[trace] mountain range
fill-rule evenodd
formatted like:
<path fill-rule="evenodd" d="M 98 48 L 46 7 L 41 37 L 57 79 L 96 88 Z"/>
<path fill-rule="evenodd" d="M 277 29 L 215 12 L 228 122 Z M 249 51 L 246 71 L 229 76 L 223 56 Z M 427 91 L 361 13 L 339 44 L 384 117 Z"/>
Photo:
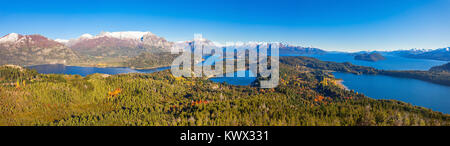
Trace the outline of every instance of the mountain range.
<path fill-rule="evenodd" d="M 40 35 L 23 35 L 12 33 L 0 38 L 0 64 L 30 65 L 33 64 L 55 64 L 59 63 L 64 64 L 70 62 L 78 61 L 80 59 L 78 54 L 68 47 L 60 43 Z"/>
<path fill-rule="evenodd" d="M 282 54 L 289 54 L 293 55 L 306 54 L 323 54 L 327 53 L 327 52 L 318 48 L 309 47 L 295 46 L 290 45 L 286 44 L 281 44 L 279 50 L 280 48 L 279 53 Z"/>
<path fill-rule="evenodd" d="M 150 60 L 168 60 L 160 57 L 167 57 L 167 54 L 170 54 L 170 47 L 174 44 L 165 39 L 157 36 L 149 32 L 128 31 L 124 32 L 103 32 L 95 36 L 88 34 L 84 34 L 78 38 L 69 40 L 65 40 L 59 39 L 53 40 L 37 34 L 29 35 L 22 35 L 15 33 L 8 34 L 0 38 L 0 64 L 12 64 L 24 66 L 43 64 L 63 64 L 89 66 L 122 66 L 133 67 L 133 64 L 127 61 L 137 62 L 136 59 L 144 59 L 143 56 L 147 56 L 152 58 L 144 58 Z M 148 64 L 145 66 L 150 68 L 154 66 L 169 65 L 160 61 L 146 61 L 149 62 L 157 62 L 161 64 Z M 148 53 L 153 53 L 159 55 L 148 55 Z"/>
<path fill-rule="evenodd" d="M 150 68 L 169 65 L 176 55 L 170 53 L 172 46 L 177 44 L 184 43 L 188 44 L 199 43 L 209 45 L 213 45 L 217 47 L 224 47 L 215 44 L 211 41 L 200 36 L 196 36 L 193 40 L 178 42 L 171 42 L 150 32 L 130 31 L 122 32 L 102 32 L 98 35 L 84 34 L 77 38 L 68 40 L 58 39 L 53 40 L 37 34 L 29 35 L 22 35 L 15 33 L 8 34 L 0 38 L 0 65 L 5 64 L 14 64 L 24 66 L 43 64 L 63 64 L 83 66 L 105 66 Z M 316 54 L 325 53 L 325 51 L 315 48 L 307 48 L 282 44 L 280 46 L 280 53 L 299 54 Z M 252 43 L 245 43 L 241 45 L 252 45 Z"/>
<path fill-rule="evenodd" d="M 432 50 L 430 49 L 418 49 L 404 50 L 400 50 L 396 51 L 388 52 L 388 54 L 391 54 L 409 58 L 410 58 L 429 59 L 447 61 L 450 61 L 450 47 L 446 47 L 448 48 L 441 48 Z"/>
<path fill-rule="evenodd" d="M 38 34 L 28 35 L 23 35 L 15 33 L 8 34 L 0 38 L 0 65 L 7 64 L 12 64 L 24 66 L 44 64 L 61 64 L 81 66 L 98 66 L 144 68 L 151 68 L 163 66 L 168 66 L 177 55 L 171 54 L 172 46 L 182 43 L 192 44 L 195 43 L 201 43 L 218 47 L 224 47 L 200 36 L 196 36 L 193 40 L 178 42 L 171 42 L 150 32 L 130 31 L 125 31 L 121 32 L 102 32 L 98 35 L 84 34 L 77 38 L 68 40 L 58 39 L 53 40 Z M 433 50 L 414 49 L 410 50 L 403 50 L 387 52 L 382 52 L 382 54 L 390 54 L 404 57 L 430 59 L 450 61 L 450 47 Z M 329 52 L 317 48 L 296 46 L 280 43 L 280 54 L 285 55 L 316 54 L 324 54 Z M 248 43 L 239 44 L 241 48 L 247 45 L 252 46 L 262 44 L 258 42 L 250 42 Z"/>
<path fill-rule="evenodd" d="M 103 32 L 98 35 L 93 36 L 89 34 L 85 34 L 78 38 L 67 41 L 66 45 L 74 50 L 74 51 L 91 56 L 112 57 L 118 57 L 122 56 L 129 57 L 133 57 L 138 55 L 144 52 L 169 52 L 168 48 L 173 44 L 161 37 L 156 36 L 150 32 L 144 32 L 128 31 L 126 32 Z"/>

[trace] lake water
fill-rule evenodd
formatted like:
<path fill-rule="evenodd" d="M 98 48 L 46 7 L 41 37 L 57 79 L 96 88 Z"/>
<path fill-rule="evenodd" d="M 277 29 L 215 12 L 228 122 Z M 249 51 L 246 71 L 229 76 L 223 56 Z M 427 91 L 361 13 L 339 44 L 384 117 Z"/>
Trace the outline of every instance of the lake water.
<path fill-rule="evenodd" d="M 446 113 L 450 113 L 450 86 L 446 86 L 423 81 L 415 79 L 393 77 L 381 75 L 359 75 L 335 72 L 334 74 L 336 78 L 340 78 L 344 80 L 343 84 L 349 88 L 366 95 L 369 97 L 377 99 L 393 99 L 410 103 L 414 105 L 426 107 L 438 111 Z M 402 57 L 383 54 L 386 59 L 380 61 L 374 62 L 355 60 L 353 55 L 340 53 L 328 53 L 330 54 L 316 55 L 306 55 L 320 60 L 338 62 L 351 62 L 352 64 L 373 67 L 378 69 L 393 70 L 428 70 L 429 68 L 447 63 L 447 61 L 442 61 L 423 59 L 406 58 Z"/>
<path fill-rule="evenodd" d="M 113 75 L 117 74 L 126 73 L 151 73 L 168 69 L 171 67 L 166 67 L 151 69 L 138 70 L 124 67 L 109 67 L 105 68 L 91 67 L 68 66 L 67 66 L 60 64 L 47 64 L 45 65 L 40 65 L 32 66 L 28 67 L 28 68 L 37 70 L 39 73 L 48 74 L 62 74 L 79 75 L 84 76 L 96 73 L 109 74 Z"/>
<path fill-rule="evenodd" d="M 438 111 L 446 113 L 450 113 L 450 86 L 445 86 L 414 79 L 393 77 L 381 75 L 357 75 L 348 73 L 344 73 L 334 72 L 334 76 L 337 78 L 344 79 L 343 84 L 349 88 L 366 95 L 369 97 L 377 99 L 393 99 L 410 103 L 414 105 L 426 107 Z"/>
<path fill-rule="evenodd" d="M 139 70 L 123 67 L 105 67 L 107 68 L 92 67 L 67 66 L 61 64 L 48 64 L 44 65 L 29 66 L 28 68 L 37 70 L 39 73 L 48 74 L 63 74 L 78 75 L 85 76 L 96 73 L 109 74 L 113 75 L 117 74 L 128 73 L 151 73 L 166 70 L 171 68 L 169 67 L 164 67 L 152 69 Z M 212 81 L 221 83 L 225 82 L 232 85 L 249 85 L 257 79 L 254 77 L 249 77 L 249 74 L 254 74 L 250 71 L 235 71 L 235 77 L 223 77 L 211 78 Z M 245 73 L 246 77 L 237 77 L 236 73 Z"/>
<path fill-rule="evenodd" d="M 336 78 L 340 78 L 344 80 L 344 84 L 349 88 L 373 98 L 380 99 L 394 99 L 410 103 L 414 105 L 422 106 L 446 113 L 450 113 L 450 87 L 413 79 L 392 77 L 379 75 L 358 75 L 343 73 L 334 73 Z M 421 59 L 412 59 L 394 56 L 384 56 L 388 59 L 382 61 L 372 62 L 354 60 L 352 55 L 335 53 L 329 53 L 331 54 L 319 55 L 308 55 L 308 56 L 327 61 L 342 62 L 350 62 L 357 65 L 370 66 L 378 69 L 397 70 L 427 70 L 433 66 L 440 65 L 446 63 L 445 61 L 440 61 Z M 128 68 L 108 68 L 86 67 L 55 65 L 39 65 L 28 67 L 34 69 L 35 69 L 40 73 L 75 74 L 84 76 L 95 73 L 113 74 L 130 73 L 150 73 L 170 69 L 170 67 L 166 67 L 146 70 L 139 70 Z M 246 76 L 248 77 L 225 77 L 211 78 L 210 80 L 221 83 L 225 82 L 234 85 L 250 85 L 256 78 Z M 214 64 L 209 60 L 205 60 L 204 64 Z M 250 71 L 238 71 L 248 74 L 253 73 Z M 280 55 L 284 57 L 289 55 Z"/>
<path fill-rule="evenodd" d="M 389 55 L 382 55 L 387 59 L 374 62 L 358 60 L 355 60 L 353 55 L 344 53 L 326 53 L 328 54 L 318 55 L 300 55 L 302 56 L 306 56 L 316 58 L 323 61 L 330 61 L 342 63 L 343 62 L 349 62 L 356 65 L 367 66 L 373 67 L 377 69 L 392 70 L 428 70 L 429 68 L 447 63 L 446 61 L 442 61 L 425 59 L 415 59 Z M 281 56 L 291 56 L 286 54 L 284 55 Z M 294 55 L 297 56 L 299 55 Z"/>

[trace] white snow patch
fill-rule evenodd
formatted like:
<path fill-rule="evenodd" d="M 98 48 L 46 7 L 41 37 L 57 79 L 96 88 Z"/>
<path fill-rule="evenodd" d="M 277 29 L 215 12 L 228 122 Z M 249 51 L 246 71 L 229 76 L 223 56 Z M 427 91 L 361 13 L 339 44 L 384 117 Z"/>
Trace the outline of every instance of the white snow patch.
<path fill-rule="evenodd" d="M 61 39 L 55 39 L 56 42 L 63 43 L 64 44 L 69 42 L 69 40 Z"/>
<path fill-rule="evenodd" d="M 1 38 L 0 39 L 0 43 L 9 42 L 14 42 L 18 40 L 19 38 L 19 34 L 15 33 L 11 33 Z"/>
<path fill-rule="evenodd" d="M 130 31 L 126 31 L 122 32 L 103 32 L 96 36 L 95 37 L 95 38 L 104 37 L 109 37 L 121 39 L 131 39 L 135 40 L 140 39 L 144 36 L 147 35 L 155 35 L 150 32 L 131 31 Z"/>

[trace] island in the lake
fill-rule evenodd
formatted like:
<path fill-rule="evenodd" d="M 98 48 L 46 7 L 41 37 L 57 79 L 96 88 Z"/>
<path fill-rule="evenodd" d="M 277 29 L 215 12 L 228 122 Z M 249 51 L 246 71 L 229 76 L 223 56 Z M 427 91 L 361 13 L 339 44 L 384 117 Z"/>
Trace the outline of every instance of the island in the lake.
<path fill-rule="evenodd" d="M 375 52 L 373 53 L 367 53 L 359 54 L 354 57 L 354 59 L 359 60 L 368 61 L 377 62 L 375 61 L 385 60 L 385 56 L 384 58 L 381 54 Z"/>
<path fill-rule="evenodd" d="M 438 66 L 433 67 L 429 69 L 429 71 L 440 72 L 446 72 L 450 73 L 450 63 L 448 63 Z"/>

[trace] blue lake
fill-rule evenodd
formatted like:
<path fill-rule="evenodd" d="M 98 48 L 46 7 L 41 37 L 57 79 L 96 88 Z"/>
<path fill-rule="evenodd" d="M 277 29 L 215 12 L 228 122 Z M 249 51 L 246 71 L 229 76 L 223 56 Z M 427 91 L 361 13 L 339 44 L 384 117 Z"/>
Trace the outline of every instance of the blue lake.
<path fill-rule="evenodd" d="M 394 99 L 410 103 L 414 105 L 422 106 L 446 113 L 450 113 L 450 87 L 413 79 L 392 77 L 379 75 L 358 75 L 342 73 L 334 73 L 336 78 L 340 78 L 344 80 L 344 84 L 349 88 L 373 98 L 380 99 Z M 397 70 L 427 70 L 432 67 L 446 63 L 445 61 L 440 61 L 421 59 L 412 59 L 394 56 L 384 56 L 388 59 L 382 61 L 374 62 L 361 61 L 352 59 L 355 56 L 339 53 L 329 53 L 331 54 L 319 55 L 308 55 L 308 56 L 327 61 L 342 62 L 350 62 L 357 65 L 370 66 L 378 69 Z M 156 68 L 155 69 L 139 70 L 128 68 L 108 68 L 86 67 L 55 65 L 40 65 L 28 67 L 36 70 L 40 73 L 49 74 L 49 73 L 64 74 L 75 74 L 83 76 L 95 73 L 113 74 L 130 73 L 150 73 L 170 69 L 170 67 Z M 246 73 L 247 77 L 223 77 L 211 78 L 212 81 L 221 83 L 225 82 L 234 85 L 250 85 L 256 78 L 252 77 L 248 77 L 249 73 L 254 74 L 250 71 L 238 71 Z M 209 58 L 202 63 L 206 64 L 213 64 L 215 58 Z M 290 56 L 288 55 L 279 55 L 282 56 Z"/>
<path fill-rule="evenodd" d="M 105 68 L 93 67 L 87 67 L 71 66 L 67 66 L 60 64 L 47 64 L 45 65 L 40 65 L 32 66 L 28 67 L 28 68 L 37 70 L 39 73 L 48 74 L 62 74 L 79 75 L 84 76 L 96 73 L 109 74 L 113 75 L 117 74 L 128 73 L 151 73 L 168 69 L 171 67 L 166 67 L 151 69 L 138 70 L 124 67 L 109 67 Z"/>
<path fill-rule="evenodd" d="M 429 68 L 447 63 L 447 61 L 443 61 L 424 59 L 415 59 L 389 55 L 385 55 L 383 56 L 387 59 L 374 62 L 358 60 L 355 60 L 353 55 L 344 53 L 326 53 L 328 54 L 318 55 L 300 55 L 302 56 L 306 56 L 316 58 L 323 61 L 330 61 L 342 63 L 343 62 L 349 62 L 356 65 L 367 66 L 373 67 L 377 69 L 392 70 L 428 70 Z M 280 55 L 283 56 L 291 56 L 286 54 L 284 55 Z M 297 56 L 299 55 L 294 55 Z"/>
<path fill-rule="evenodd" d="M 140 70 L 123 67 L 109 67 L 105 68 L 93 67 L 68 66 L 60 64 L 48 64 L 44 65 L 29 66 L 28 68 L 37 70 L 39 73 L 48 74 L 61 74 L 78 75 L 85 76 L 96 73 L 109 74 L 113 75 L 117 74 L 128 73 L 151 73 L 166 70 L 171 68 L 169 67 L 164 67 L 152 69 L 148 69 Z M 249 74 L 254 74 L 250 71 L 238 71 L 234 73 L 235 77 L 227 77 L 228 74 L 224 77 L 211 78 L 212 81 L 221 83 L 225 82 L 232 85 L 249 85 L 257 79 L 254 77 L 249 77 Z M 237 73 L 243 73 L 247 76 L 243 77 L 237 77 Z"/>
<path fill-rule="evenodd" d="M 335 72 L 334 74 L 336 78 L 344 79 L 343 84 L 349 88 L 366 95 L 369 97 L 377 99 L 393 99 L 406 102 L 414 105 L 426 107 L 438 111 L 446 113 L 450 113 L 450 86 L 446 86 L 409 78 L 402 78 L 379 75 L 359 75 Z M 379 69 L 392 70 L 428 70 L 429 68 L 447 63 L 447 61 L 442 61 L 423 59 L 406 58 L 402 57 L 383 54 L 386 59 L 380 61 L 374 62 L 355 60 L 353 55 L 341 53 L 328 53 L 330 54 L 316 55 L 302 55 L 319 59 L 324 61 L 343 62 L 349 62 L 356 65 L 369 66 Z"/>
<path fill-rule="evenodd" d="M 358 75 L 347 73 L 333 72 L 334 76 L 337 78 L 344 79 L 343 84 L 349 88 L 364 94 L 369 97 L 377 99 L 393 99 L 410 103 L 414 105 L 426 107 L 438 111 L 446 113 L 450 113 L 450 86 L 445 86 L 414 79 L 393 77 L 381 75 Z"/>

